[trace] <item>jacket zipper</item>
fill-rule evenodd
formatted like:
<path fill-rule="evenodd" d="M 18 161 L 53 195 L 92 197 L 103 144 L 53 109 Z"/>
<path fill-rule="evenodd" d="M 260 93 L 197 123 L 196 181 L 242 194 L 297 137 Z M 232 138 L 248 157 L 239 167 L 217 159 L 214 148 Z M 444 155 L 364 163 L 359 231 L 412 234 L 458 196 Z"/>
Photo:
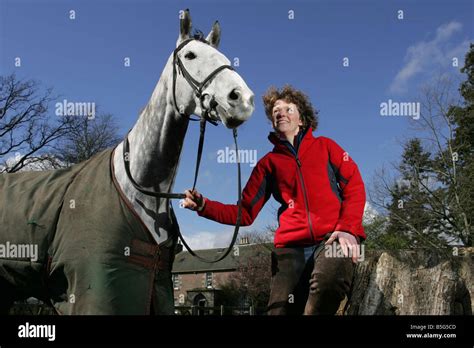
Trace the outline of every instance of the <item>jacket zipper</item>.
<path fill-rule="evenodd" d="M 313 244 L 315 243 L 313 231 L 312 224 L 309 211 L 309 205 L 307 197 L 305 185 L 303 177 L 301 170 L 301 163 L 299 159 L 297 153 L 295 157 L 297 165 L 297 170 L 301 181 L 304 198 L 306 211 L 311 238 Z"/>

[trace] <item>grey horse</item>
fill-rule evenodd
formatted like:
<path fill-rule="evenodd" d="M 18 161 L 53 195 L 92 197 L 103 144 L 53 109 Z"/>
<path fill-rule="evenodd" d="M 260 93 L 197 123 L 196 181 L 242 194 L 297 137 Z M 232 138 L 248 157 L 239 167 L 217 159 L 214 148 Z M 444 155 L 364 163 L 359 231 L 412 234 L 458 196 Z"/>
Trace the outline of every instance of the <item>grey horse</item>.
<path fill-rule="evenodd" d="M 228 128 L 235 128 L 247 120 L 254 111 L 253 94 L 244 81 L 233 69 L 219 69 L 230 64 L 229 60 L 217 50 L 220 39 L 220 27 L 217 21 L 206 38 L 190 37 L 191 19 L 188 10 L 180 12 L 180 33 L 176 45 L 179 49 L 171 54 L 148 103 L 127 136 L 129 148 L 124 154 L 124 142 L 70 168 L 45 172 L 5 174 L 0 175 L 0 243 L 4 252 L 0 257 L 0 288 L 2 309 L 6 311 L 14 300 L 33 296 L 51 303 L 59 314 L 173 314 L 174 301 L 171 280 L 171 270 L 178 230 L 178 225 L 168 199 L 161 199 L 141 193 L 132 183 L 129 176 L 142 187 L 158 192 L 171 192 L 179 164 L 180 156 L 189 121 L 185 115 L 202 115 L 208 110 L 208 116 L 221 121 Z M 204 81 L 213 72 L 219 71 L 201 89 L 199 96 L 183 74 L 184 69 L 196 81 Z M 28 253 L 29 249 L 38 251 L 34 260 Z M 130 175 L 126 172 L 125 163 L 129 165 Z M 176 67 L 177 57 L 183 66 Z"/>

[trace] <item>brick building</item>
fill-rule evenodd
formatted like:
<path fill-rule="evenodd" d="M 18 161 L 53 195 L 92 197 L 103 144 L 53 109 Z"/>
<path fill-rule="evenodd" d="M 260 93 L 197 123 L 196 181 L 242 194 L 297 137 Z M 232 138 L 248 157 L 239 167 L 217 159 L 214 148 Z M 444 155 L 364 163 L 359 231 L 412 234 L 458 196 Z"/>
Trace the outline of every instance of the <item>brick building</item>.
<path fill-rule="evenodd" d="M 225 259 L 216 263 L 206 263 L 194 257 L 188 252 L 184 251 L 177 254 L 173 265 L 172 274 L 174 293 L 175 306 L 217 307 L 221 305 L 219 295 L 220 291 L 220 287 L 228 281 L 231 274 L 235 272 L 240 262 L 259 253 L 263 250 L 268 250 L 268 257 L 270 257 L 270 248 L 262 248 L 262 244 L 248 244 L 248 238 L 242 238 L 239 242 Z M 217 258 L 225 252 L 227 248 L 216 248 L 197 251 L 198 255 L 211 260 Z"/>

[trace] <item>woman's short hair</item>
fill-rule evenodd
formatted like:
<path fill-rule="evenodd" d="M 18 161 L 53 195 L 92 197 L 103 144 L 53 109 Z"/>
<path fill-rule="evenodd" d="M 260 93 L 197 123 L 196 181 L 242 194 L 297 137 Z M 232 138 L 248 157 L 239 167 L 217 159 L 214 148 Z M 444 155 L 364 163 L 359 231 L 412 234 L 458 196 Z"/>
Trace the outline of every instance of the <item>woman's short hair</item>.
<path fill-rule="evenodd" d="M 273 86 L 268 89 L 262 98 L 264 105 L 267 118 L 272 122 L 272 112 L 274 105 L 277 100 L 283 100 L 288 103 L 292 103 L 296 105 L 300 114 L 303 123 L 303 127 L 311 126 L 313 130 L 316 130 L 318 125 L 318 112 L 314 109 L 308 96 L 301 91 L 294 88 L 290 85 L 285 85 L 280 90 Z"/>

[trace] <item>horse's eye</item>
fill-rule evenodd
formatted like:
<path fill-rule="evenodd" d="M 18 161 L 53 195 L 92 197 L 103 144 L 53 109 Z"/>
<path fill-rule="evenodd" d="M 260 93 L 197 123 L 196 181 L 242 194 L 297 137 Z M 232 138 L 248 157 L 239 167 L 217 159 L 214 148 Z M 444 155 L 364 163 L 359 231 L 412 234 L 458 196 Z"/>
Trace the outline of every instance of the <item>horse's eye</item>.
<path fill-rule="evenodd" d="M 192 52 L 190 51 L 186 53 L 185 56 L 186 59 L 191 60 L 196 58 L 196 55 Z"/>

